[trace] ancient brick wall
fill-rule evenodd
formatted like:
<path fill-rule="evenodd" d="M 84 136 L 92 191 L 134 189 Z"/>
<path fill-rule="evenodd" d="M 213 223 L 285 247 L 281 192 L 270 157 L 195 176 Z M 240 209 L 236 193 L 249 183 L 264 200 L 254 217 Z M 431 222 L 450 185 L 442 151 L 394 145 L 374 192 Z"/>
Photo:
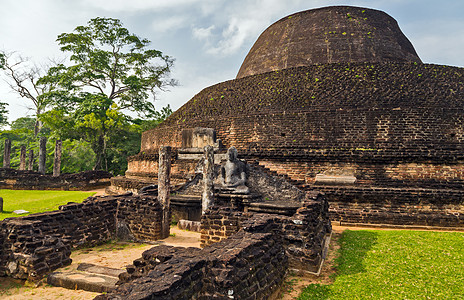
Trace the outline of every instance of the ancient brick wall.
<path fill-rule="evenodd" d="M 329 200 L 330 204 L 330 214 L 333 221 L 341 222 L 342 224 L 357 223 L 386 224 L 391 224 L 417 226 L 428 226 L 448 228 L 452 227 L 461 228 L 464 226 L 464 192 L 461 190 L 390 188 L 330 187 L 325 187 L 319 186 L 318 189 L 324 192 Z"/>
<path fill-rule="evenodd" d="M 0 168 L 0 188 L 5 189 L 32 190 L 78 190 L 93 189 L 108 186 L 110 183 L 111 174 L 104 171 L 89 171 L 71 174 L 61 174 L 60 176 L 44 175 L 34 171 L 18 170 L 6 168 Z"/>
<path fill-rule="evenodd" d="M 72 263 L 69 258 L 70 248 L 85 245 L 94 245 L 105 241 L 111 238 L 115 229 L 114 217 L 116 212 L 117 198 L 99 201 L 88 200 L 84 203 L 64 205 L 57 211 L 35 214 L 23 217 L 6 219 L 0 223 L 3 233 L 4 242 L 2 246 L 4 254 L 0 263 L 0 274 L 16 278 L 39 279 L 45 274 L 64 265 Z"/>
<path fill-rule="evenodd" d="M 129 272 L 121 275 L 121 282 L 126 282 L 110 293 L 94 298 L 99 300 L 116 298 L 147 299 L 266 299 L 277 292 L 282 283 L 288 267 L 288 260 L 282 245 L 278 240 L 277 236 L 271 233 L 255 233 L 240 231 L 228 239 L 209 246 L 203 249 L 179 248 L 160 246 L 151 249 L 144 252 L 142 258 L 134 261 L 134 265 L 128 267 Z"/>
<path fill-rule="evenodd" d="M 0 247 L 0 275 L 33 280 L 39 279 L 44 275 L 64 265 L 70 264 L 70 249 L 82 246 L 91 246 L 102 243 L 116 236 L 117 230 L 121 229 L 121 224 L 127 227 L 134 239 L 145 240 L 155 240 L 161 238 L 161 208 L 156 197 L 149 196 L 137 197 L 126 196 L 122 197 L 111 197 L 89 198 L 82 203 L 72 203 L 60 206 L 60 210 L 15 218 L 9 218 L 0 222 L 0 239 L 2 243 Z"/>
<path fill-rule="evenodd" d="M 279 215 L 253 213 L 249 212 L 247 213 L 235 211 L 229 208 L 219 208 L 210 210 L 202 216 L 201 225 L 201 242 L 202 248 L 220 241 L 225 240 L 241 229 L 248 232 L 276 232 L 280 237 L 289 258 L 290 266 L 295 269 L 316 272 L 323 258 L 323 249 L 326 236 L 331 232 L 331 227 L 329 217 L 328 202 L 324 195 L 316 192 L 311 192 L 294 215 L 290 217 Z"/>
<path fill-rule="evenodd" d="M 157 153 L 154 153 L 149 155 L 145 154 L 141 154 L 134 156 L 128 157 L 128 169 L 125 174 L 125 177 L 129 179 L 134 179 L 146 181 L 156 182 L 158 177 L 158 163 L 159 157 Z M 185 183 L 187 178 L 193 178 L 198 164 L 198 160 L 188 159 L 181 159 L 183 160 L 176 159 L 177 155 L 177 151 L 173 151 L 171 163 L 171 181 L 173 185 Z M 158 148 L 154 150 L 158 151 Z"/>
<path fill-rule="evenodd" d="M 134 261 L 120 277 L 120 286 L 115 290 L 107 294 L 99 296 L 95 299 L 211 299 L 267 299 L 275 296 L 288 269 L 296 269 L 317 272 L 323 256 L 323 247 L 331 227 L 328 217 L 327 201 L 321 193 L 309 193 L 301 208 L 291 217 L 273 214 L 243 213 L 224 207 L 213 207 L 202 217 L 202 239 L 203 249 L 181 248 L 166 246 L 158 246 L 144 252 L 141 258 Z"/>
<path fill-rule="evenodd" d="M 391 163 L 375 161 L 377 160 L 354 162 L 309 162 L 299 161 L 292 159 L 267 159 L 258 160 L 260 165 L 280 175 L 285 175 L 290 179 L 302 184 L 310 185 L 314 186 L 318 184 L 316 181 L 316 175 L 321 174 L 336 176 L 354 176 L 356 179 L 355 185 L 359 187 L 375 186 L 380 187 L 410 187 L 431 188 L 444 189 L 442 188 L 461 189 L 464 187 L 464 164 L 462 163 L 408 163 L 394 162 L 394 159 Z"/>
<path fill-rule="evenodd" d="M 142 152 L 157 148 L 157 138 L 170 136 L 167 140 L 162 140 L 160 145 L 168 143 L 174 147 L 180 147 L 180 133 L 184 128 L 207 127 L 216 129 L 218 138 L 222 139 L 226 146 L 235 146 L 241 149 L 255 149 L 273 154 L 277 150 L 284 148 L 289 156 L 316 150 L 355 150 L 359 149 L 400 150 L 393 154 L 418 151 L 425 147 L 432 151 L 428 156 L 439 153 L 450 154 L 445 146 L 462 148 L 463 127 L 459 104 L 464 92 L 461 83 L 464 69 L 436 65 L 376 63 L 372 64 L 334 64 L 288 69 L 225 82 L 206 88 L 156 128 L 144 133 L 144 140 L 151 141 L 151 145 L 142 145 Z M 244 110 L 246 114 L 236 114 Z"/>
<path fill-rule="evenodd" d="M 118 202 L 117 213 L 117 224 L 125 223 L 129 227 L 130 231 L 136 240 L 145 241 L 152 241 L 164 238 L 161 231 L 162 213 L 162 208 L 156 197 L 142 195 L 138 197 L 127 197 Z"/>

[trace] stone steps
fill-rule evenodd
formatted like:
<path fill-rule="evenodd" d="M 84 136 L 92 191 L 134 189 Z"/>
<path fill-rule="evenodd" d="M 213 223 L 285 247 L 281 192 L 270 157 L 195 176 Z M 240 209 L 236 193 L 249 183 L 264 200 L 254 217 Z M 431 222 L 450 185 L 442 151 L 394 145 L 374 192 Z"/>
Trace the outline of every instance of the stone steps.
<path fill-rule="evenodd" d="M 103 293 L 108 292 L 115 288 L 119 278 L 119 274 L 124 273 L 125 270 L 106 267 L 85 263 L 81 263 L 78 267 L 76 271 L 62 272 L 55 272 L 50 274 L 47 279 L 47 283 L 54 286 L 61 287 L 74 290 L 78 289 L 93 292 Z"/>

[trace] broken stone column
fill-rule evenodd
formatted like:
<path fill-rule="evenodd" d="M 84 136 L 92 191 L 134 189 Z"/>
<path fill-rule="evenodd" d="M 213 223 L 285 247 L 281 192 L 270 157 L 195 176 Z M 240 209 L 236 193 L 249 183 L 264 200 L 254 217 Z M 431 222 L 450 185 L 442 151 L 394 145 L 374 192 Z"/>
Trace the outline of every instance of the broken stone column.
<path fill-rule="evenodd" d="M 30 149 L 28 157 L 28 167 L 27 169 L 31 171 L 33 170 L 34 154 L 33 150 L 31 149 Z"/>
<path fill-rule="evenodd" d="M 25 170 L 26 168 L 26 148 L 25 146 L 21 146 L 20 151 L 20 161 L 19 170 Z"/>
<path fill-rule="evenodd" d="M 39 152 L 39 163 L 38 172 L 45 175 L 46 171 L 46 137 L 40 137 Z"/>
<path fill-rule="evenodd" d="M 214 202 L 214 151 L 213 147 L 209 145 L 204 147 L 204 155 L 203 178 L 203 182 L 202 205 L 202 214 L 204 214 L 208 208 L 212 206 Z"/>
<path fill-rule="evenodd" d="M 161 234 L 162 238 L 167 238 L 170 233 L 171 214 L 170 207 L 170 184 L 171 162 L 171 147 L 167 146 L 162 146 L 159 150 L 158 182 L 158 198 L 161 205 L 163 209 L 163 216 Z"/>
<path fill-rule="evenodd" d="M 55 149 L 54 159 L 53 172 L 53 176 L 55 177 L 60 176 L 61 163 L 62 149 L 62 141 L 60 140 L 56 140 Z"/>
<path fill-rule="evenodd" d="M 3 164 L 3 168 L 10 168 L 11 149 L 11 140 L 7 139 L 6 139 L 4 143 L 4 153 Z"/>

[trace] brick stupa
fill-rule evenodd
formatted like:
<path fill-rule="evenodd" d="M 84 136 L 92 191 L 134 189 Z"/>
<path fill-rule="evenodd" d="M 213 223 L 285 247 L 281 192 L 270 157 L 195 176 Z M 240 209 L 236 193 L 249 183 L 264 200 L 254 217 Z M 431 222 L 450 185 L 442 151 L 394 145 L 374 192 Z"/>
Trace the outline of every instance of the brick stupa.
<path fill-rule="evenodd" d="M 464 68 L 421 63 L 412 45 L 401 32 L 395 20 L 383 12 L 365 8 L 336 6 L 306 11 L 288 16 L 272 25 L 260 36 L 245 60 L 236 79 L 224 82 L 205 88 L 157 127 L 142 134 L 141 153 L 129 158 L 129 167 L 119 189 L 127 188 L 139 181 L 156 183 L 158 147 L 165 145 L 172 146 L 175 154 L 181 150 L 183 133 L 196 127 L 211 128 L 226 147 L 236 146 L 240 158 L 255 162 L 273 174 L 281 176 L 302 190 L 322 190 L 329 197 L 332 219 L 344 223 L 384 223 L 400 225 L 459 227 L 464 226 L 464 117 L 462 106 L 464 95 Z M 173 179 L 184 183 L 194 176 L 198 161 L 181 160 L 174 154 Z"/>

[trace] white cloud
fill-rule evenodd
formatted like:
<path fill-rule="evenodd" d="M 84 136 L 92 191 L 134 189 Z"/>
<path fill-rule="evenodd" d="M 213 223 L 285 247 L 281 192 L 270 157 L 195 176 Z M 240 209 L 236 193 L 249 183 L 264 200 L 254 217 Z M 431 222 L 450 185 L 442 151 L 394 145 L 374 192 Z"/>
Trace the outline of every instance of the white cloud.
<path fill-rule="evenodd" d="M 194 5 L 198 5 L 206 1 L 198 0 L 133 0 L 129 1 L 125 0 L 81 0 L 86 5 L 99 9 L 112 12 L 139 12 L 148 10 L 152 11 L 163 10 L 182 10 L 182 8 Z"/>
<path fill-rule="evenodd" d="M 221 10 L 217 12 L 213 19 L 215 31 L 209 30 L 212 26 L 205 28 L 195 28 L 193 32 L 194 37 L 198 39 L 201 34 L 209 38 L 202 38 L 208 42 L 205 46 L 205 51 L 210 54 L 221 56 L 229 56 L 237 53 L 246 43 L 254 41 L 262 31 L 278 19 L 291 12 L 294 12 L 295 6 L 299 6 L 302 1 L 298 0 L 292 1 L 291 5 L 287 2 L 279 0 L 256 0 L 252 1 L 242 1 L 230 2 Z M 320 1 L 311 1 L 318 3 Z M 204 32 L 198 30 L 204 29 Z"/>
<path fill-rule="evenodd" d="M 169 18 L 163 19 L 156 19 L 156 20 L 152 22 L 151 28 L 152 28 L 154 32 L 159 33 L 172 32 L 173 30 L 177 30 L 181 28 L 188 27 L 188 16 L 174 16 Z"/>
<path fill-rule="evenodd" d="M 201 41 L 208 41 L 212 36 L 212 31 L 216 28 L 214 27 L 216 26 L 212 25 L 206 28 L 194 28 L 192 29 L 193 37 Z"/>

